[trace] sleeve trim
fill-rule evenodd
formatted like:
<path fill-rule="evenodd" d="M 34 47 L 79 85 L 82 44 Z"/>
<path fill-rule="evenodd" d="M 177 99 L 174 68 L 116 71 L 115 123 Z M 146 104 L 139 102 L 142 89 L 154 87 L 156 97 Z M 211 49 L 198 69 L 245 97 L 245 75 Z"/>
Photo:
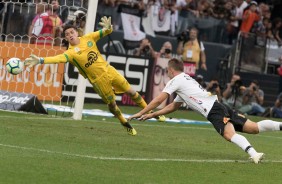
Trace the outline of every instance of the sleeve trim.
<path fill-rule="evenodd" d="M 67 62 L 69 62 L 69 58 L 67 54 L 64 54 L 64 55 L 67 60 Z"/>
<path fill-rule="evenodd" d="M 99 31 L 100 38 L 104 37 L 103 36 L 103 32 L 101 28 Z"/>

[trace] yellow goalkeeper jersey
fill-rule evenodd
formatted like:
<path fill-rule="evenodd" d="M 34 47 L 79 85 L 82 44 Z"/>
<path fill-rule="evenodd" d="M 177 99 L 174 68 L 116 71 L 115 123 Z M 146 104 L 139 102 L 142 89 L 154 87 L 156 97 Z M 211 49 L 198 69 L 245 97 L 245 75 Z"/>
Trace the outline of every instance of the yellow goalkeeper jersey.
<path fill-rule="evenodd" d="M 78 68 L 80 74 L 89 79 L 92 80 L 96 79 L 97 77 L 106 72 L 107 72 L 109 64 L 105 60 L 100 53 L 97 47 L 96 42 L 101 38 L 111 33 L 113 31 L 111 30 L 106 31 L 98 30 L 100 31 L 93 32 L 85 35 L 81 37 L 79 37 L 80 41 L 80 43 L 79 44 L 74 46 L 70 45 L 70 46 L 67 51 L 66 51 L 62 54 L 56 56 L 50 57 L 45 57 L 44 60 L 44 64 L 59 63 L 64 63 L 69 62 Z"/>

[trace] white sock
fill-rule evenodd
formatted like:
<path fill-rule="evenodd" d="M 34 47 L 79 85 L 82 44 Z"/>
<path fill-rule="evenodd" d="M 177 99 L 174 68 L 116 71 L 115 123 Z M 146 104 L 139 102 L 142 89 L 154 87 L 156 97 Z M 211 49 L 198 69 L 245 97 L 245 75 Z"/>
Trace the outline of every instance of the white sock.
<path fill-rule="evenodd" d="M 256 150 L 252 147 L 247 139 L 243 136 L 239 134 L 234 134 L 231 139 L 231 142 L 234 143 L 240 147 L 252 157 L 256 155 L 257 154 Z"/>
<path fill-rule="evenodd" d="M 259 132 L 272 131 L 277 131 L 281 130 L 282 124 L 281 122 L 274 121 L 270 120 L 264 120 L 260 121 L 256 124 L 258 124 Z"/>

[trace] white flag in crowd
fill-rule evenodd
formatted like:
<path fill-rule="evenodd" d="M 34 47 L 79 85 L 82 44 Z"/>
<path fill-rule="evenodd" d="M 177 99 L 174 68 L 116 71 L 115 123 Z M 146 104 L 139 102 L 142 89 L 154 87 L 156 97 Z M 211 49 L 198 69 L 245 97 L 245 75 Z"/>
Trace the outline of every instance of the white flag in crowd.
<path fill-rule="evenodd" d="M 139 41 L 145 38 L 146 34 L 140 30 L 141 24 L 142 11 L 138 8 L 127 5 L 120 5 L 118 10 L 121 14 L 122 22 L 124 33 L 124 39 L 130 41 Z"/>
<path fill-rule="evenodd" d="M 171 20 L 171 11 L 168 10 L 163 7 L 156 6 L 152 6 L 151 8 L 152 16 L 152 26 L 154 31 L 159 32 L 165 32 L 170 30 Z"/>
<path fill-rule="evenodd" d="M 142 40 L 146 36 L 144 32 L 143 33 L 140 29 L 141 18 L 137 16 L 125 13 L 121 13 L 122 22 L 124 33 L 124 39 L 131 41 L 138 41 Z"/>

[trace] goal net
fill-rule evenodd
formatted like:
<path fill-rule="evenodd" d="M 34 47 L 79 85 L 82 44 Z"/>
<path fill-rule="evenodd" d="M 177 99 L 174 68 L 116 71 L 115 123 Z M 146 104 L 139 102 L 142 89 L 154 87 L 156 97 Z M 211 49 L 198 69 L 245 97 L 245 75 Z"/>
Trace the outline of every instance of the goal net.
<path fill-rule="evenodd" d="M 34 112 L 53 114 L 59 114 L 65 116 L 71 116 L 73 111 L 74 102 L 76 91 L 76 87 L 79 72 L 67 64 L 48 64 L 38 65 L 32 68 L 24 68 L 23 72 L 17 75 L 12 75 L 7 72 L 5 68 L 5 64 L 10 58 L 15 57 L 23 60 L 33 54 L 41 57 L 52 56 L 63 53 L 66 49 L 61 34 L 54 34 L 64 23 L 69 23 L 73 24 L 77 23 L 76 18 L 82 14 L 87 12 L 88 0 L 58 0 L 58 6 L 54 5 L 52 0 L 45 1 L 35 0 L 2 0 L 0 3 L 0 11 L 1 15 L 0 22 L 0 33 L 1 37 L 0 44 L 0 109 L 11 110 L 20 110 Z M 52 39 L 48 40 L 38 40 L 41 38 L 32 36 L 32 32 L 36 31 L 37 27 L 43 26 L 42 22 L 35 23 L 38 17 L 36 17 L 48 12 L 52 15 L 53 26 L 52 35 Z M 62 24 L 57 23 L 61 20 Z"/>

